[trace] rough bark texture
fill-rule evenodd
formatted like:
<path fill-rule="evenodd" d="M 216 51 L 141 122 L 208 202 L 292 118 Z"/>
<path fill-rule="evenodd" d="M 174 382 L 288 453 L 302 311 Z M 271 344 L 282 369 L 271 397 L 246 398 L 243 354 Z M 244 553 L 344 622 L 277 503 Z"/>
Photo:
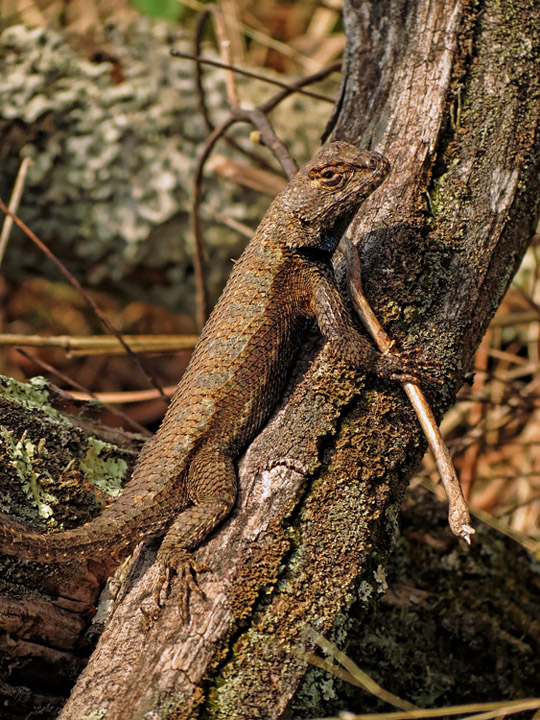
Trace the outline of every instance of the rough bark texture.
<path fill-rule="evenodd" d="M 448 532 L 444 506 L 419 488 L 408 493 L 400 515 L 400 533 L 390 554 L 386 568 L 378 567 L 369 583 L 364 581 L 346 616 L 336 625 L 334 641 L 354 662 L 387 690 L 420 707 L 443 707 L 466 702 L 487 702 L 537 697 L 540 689 L 540 580 L 538 564 L 520 545 L 478 522 L 476 542 L 469 548 L 453 539 Z M 294 719 L 334 716 L 342 709 L 364 713 L 390 711 L 388 705 L 369 693 L 322 670 L 311 668 L 291 704 Z M 380 593 L 380 601 L 366 615 L 365 604 L 375 593 Z"/>
<path fill-rule="evenodd" d="M 328 354 L 315 344 L 307 348 L 284 403 L 240 463 L 240 498 L 233 515 L 196 555 L 212 569 L 199 579 L 207 600 L 193 598 L 189 625 L 180 625 L 174 603 L 169 603 L 157 623 L 143 632 L 139 606 L 156 581 L 152 549 L 144 549 L 135 561 L 124 596 L 115 608 L 99 644 L 60 716 L 61 720 L 105 717 L 109 720 L 152 718 L 277 718 L 286 716 L 307 668 L 289 648 L 310 648 L 305 630 L 309 625 L 324 633 L 346 630 L 345 614 L 361 588 L 376 586 L 396 529 L 397 512 L 407 480 L 425 448 L 417 423 L 400 390 L 354 374 L 349 368 L 329 363 Z M 440 414 L 449 406 L 486 327 L 515 272 L 533 229 L 538 195 L 540 108 L 540 7 L 531 0 L 518 2 L 374 2 L 349 2 L 344 10 L 348 42 L 342 103 L 333 136 L 383 151 L 394 164 L 393 174 L 362 210 L 353 232 L 361 247 L 365 290 L 381 320 L 401 346 L 422 345 L 425 354 L 439 359 L 449 381 L 433 401 Z M 370 593 L 363 592 L 365 609 Z"/>

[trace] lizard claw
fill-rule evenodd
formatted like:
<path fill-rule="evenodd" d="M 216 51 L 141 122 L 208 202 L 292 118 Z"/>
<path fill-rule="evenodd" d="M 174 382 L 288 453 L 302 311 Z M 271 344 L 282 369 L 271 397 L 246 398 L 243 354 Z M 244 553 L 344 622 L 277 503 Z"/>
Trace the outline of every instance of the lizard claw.
<path fill-rule="evenodd" d="M 432 374 L 440 368 L 440 363 L 435 360 L 430 360 L 419 357 L 420 348 L 412 348 L 398 352 L 390 353 L 385 356 L 388 363 L 388 377 L 392 380 L 417 384 L 426 383 L 440 387 L 445 382 Z"/>
<path fill-rule="evenodd" d="M 195 575 L 209 570 L 208 566 L 201 562 L 197 562 L 189 551 L 183 550 L 175 552 L 175 557 L 160 558 L 160 573 L 154 593 L 154 606 L 157 612 L 163 607 L 170 593 L 173 577 L 177 576 L 178 592 L 180 596 L 179 601 L 179 612 L 182 623 L 187 622 L 188 618 L 189 592 L 196 592 L 203 600 L 205 596 L 197 583 Z"/>

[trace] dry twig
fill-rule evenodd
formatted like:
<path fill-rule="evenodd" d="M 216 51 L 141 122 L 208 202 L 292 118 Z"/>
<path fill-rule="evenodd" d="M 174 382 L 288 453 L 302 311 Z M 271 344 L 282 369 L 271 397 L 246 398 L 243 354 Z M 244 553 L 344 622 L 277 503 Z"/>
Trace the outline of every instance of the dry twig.
<path fill-rule="evenodd" d="M 69 283 L 77 290 L 90 306 L 107 330 L 118 339 L 128 354 L 139 368 L 143 372 L 150 383 L 160 394 L 166 403 L 168 403 L 168 398 L 164 393 L 160 385 L 149 369 L 147 369 L 141 360 L 131 349 L 124 340 L 121 333 L 114 326 L 108 318 L 101 310 L 90 295 L 64 265 L 37 236 L 15 213 L 11 212 L 0 198 L 0 208 L 6 215 L 10 216 L 15 224 L 25 233 L 56 266 Z"/>
<path fill-rule="evenodd" d="M 193 54 L 186 53 L 176 50 L 171 50 L 171 54 L 175 57 L 196 61 L 197 65 L 204 64 L 227 70 L 283 88 L 291 92 L 296 92 L 303 95 L 332 104 L 335 104 L 335 99 L 323 94 L 307 90 L 304 90 L 293 83 L 286 83 L 257 72 L 253 71 L 228 63 L 222 62 L 208 58 L 204 58 L 197 54 Z M 338 71 L 341 67 L 341 62 L 333 64 L 314 74 L 323 78 L 332 72 Z M 200 73 L 198 70 L 197 75 L 197 81 L 200 82 Z"/>
<path fill-rule="evenodd" d="M 0 346 L 55 347 L 64 349 L 68 355 L 76 357 L 81 356 L 109 355 L 123 353 L 125 348 L 116 337 L 103 335 L 97 336 L 71 336 L 67 335 L 53 336 L 14 334 L 0 334 Z M 124 335 L 124 340 L 134 352 L 155 353 L 172 352 L 192 350 L 197 340 L 197 336 L 193 335 Z"/>
<path fill-rule="evenodd" d="M 18 172 L 9 204 L 9 209 L 12 213 L 16 213 L 21 198 L 28 169 L 33 162 L 30 158 L 26 157 L 22 161 Z M 6 214 L 0 236 L 0 265 L 1 265 L 9 237 L 13 224 L 13 218 Z"/>
<path fill-rule="evenodd" d="M 110 404 L 101 401 L 95 393 L 90 390 L 88 390 L 74 379 L 63 373 L 44 361 L 36 357 L 22 349 L 18 348 L 19 353 L 37 365 L 42 369 L 54 375 L 69 385 L 79 390 L 90 398 L 95 400 L 108 410 L 114 415 L 120 418 L 130 425 L 135 430 L 147 436 L 153 435 L 146 428 L 123 412 Z"/>
<path fill-rule="evenodd" d="M 454 534 L 461 537 L 470 544 L 470 537 L 475 531 L 471 524 L 470 516 L 450 454 L 441 434 L 432 411 L 423 393 L 417 384 L 403 381 L 402 385 L 416 413 L 433 454 L 449 503 L 449 525 Z M 342 240 L 341 246 L 347 261 L 348 286 L 353 305 L 363 323 L 370 333 L 382 353 L 392 352 L 393 343 L 380 324 L 368 303 L 362 291 L 360 261 L 355 246 L 346 235 Z"/>
<path fill-rule="evenodd" d="M 332 66 L 300 80 L 294 84 L 290 85 L 254 109 L 232 108 L 231 113 L 218 127 L 214 128 L 206 110 L 202 110 L 208 127 L 213 127 L 207 139 L 197 165 L 192 186 L 191 219 L 195 250 L 194 257 L 194 266 L 196 285 L 197 327 L 201 329 L 208 315 L 208 303 L 205 279 L 204 243 L 200 213 L 202 190 L 202 178 L 205 164 L 216 142 L 225 135 L 226 131 L 233 125 L 239 122 L 251 123 L 259 132 L 257 140 L 269 148 L 280 164 L 289 179 L 294 176 L 298 168 L 283 142 L 279 139 L 266 116 L 283 100 L 291 94 L 298 91 L 302 86 L 317 81 L 334 70 L 336 66 Z M 172 49 L 171 54 L 182 58 L 183 54 Z M 202 93 L 202 85 L 198 83 L 199 92 Z M 194 60 L 199 61 L 199 57 L 195 55 Z"/>

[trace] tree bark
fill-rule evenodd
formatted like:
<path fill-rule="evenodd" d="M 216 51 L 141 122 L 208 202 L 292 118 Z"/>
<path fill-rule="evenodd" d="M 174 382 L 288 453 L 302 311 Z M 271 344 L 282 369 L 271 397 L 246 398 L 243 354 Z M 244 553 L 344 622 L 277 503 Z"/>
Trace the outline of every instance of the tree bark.
<path fill-rule="evenodd" d="M 315 338 L 300 359 L 284 402 L 241 460 L 239 500 L 232 516 L 195 555 L 211 569 L 198 578 L 206 599 L 191 597 L 189 623 L 181 625 L 173 596 L 154 625 L 144 628 L 141 612 L 156 580 L 155 549 L 143 548 L 136 558 L 125 592 L 113 611 L 100 642 L 59 717 L 63 720 L 105 716 L 109 720 L 153 718 L 283 718 L 306 672 L 307 664 L 293 651 L 313 648 L 306 629 L 312 627 L 324 634 L 343 626 L 345 614 L 361 588 L 376 586 L 396 530 L 397 513 L 407 482 L 426 447 L 419 426 L 401 390 L 331 362 Z M 352 230 L 361 252 L 366 295 L 398 347 L 420 346 L 425 356 L 438 359 L 447 384 L 431 399 L 439 415 L 451 405 L 479 342 L 516 269 L 533 232 L 539 188 L 540 79 L 538 73 L 540 38 L 540 7 L 531 0 L 439 3 L 349 0 L 344 9 L 347 43 L 343 91 L 333 137 L 380 150 L 393 162 L 393 174 L 362 208 Z"/>
<path fill-rule="evenodd" d="M 89 520 L 101 510 L 91 485 L 99 487 L 106 478 L 110 488 L 128 478 L 142 444 L 142 438 L 118 429 L 108 428 L 90 419 L 66 414 L 66 401 L 72 407 L 68 396 L 39 378 L 25 384 L 0 376 L 0 494 L 2 510 L 25 523 L 33 522 L 43 530 L 46 505 L 54 510 L 54 521 L 68 527 Z M 13 557 L 0 557 L 0 715 L 7 720 L 26 718 L 31 711 L 45 718 L 57 715 L 77 675 L 81 672 L 94 645 L 99 614 L 94 617 L 96 605 L 107 570 L 94 562 L 84 566 L 79 563 L 44 566 L 35 562 L 21 562 Z M 90 617 L 95 624 L 89 627 Z"/>

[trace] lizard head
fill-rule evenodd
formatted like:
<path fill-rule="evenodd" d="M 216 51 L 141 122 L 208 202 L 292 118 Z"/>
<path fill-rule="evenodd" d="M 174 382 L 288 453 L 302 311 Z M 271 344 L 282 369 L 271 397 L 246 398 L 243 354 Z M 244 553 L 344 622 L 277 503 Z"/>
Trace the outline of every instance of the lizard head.
<path fill-rule="evenodd" d="M 378 153 L 359 149 L 349 143 L 341 142 L 333 142 L 319 151 L 310 162 L 300 169 L 281 195 L 281 202 L 302 226 L 302 233 L 290 233 L 290 237 L 283 238 L 288 247 L 305 247 L 333 253 L 342 236 L 361 204 L 375 188 L 379 186 L 391 170 L 389 161 Z"/>

